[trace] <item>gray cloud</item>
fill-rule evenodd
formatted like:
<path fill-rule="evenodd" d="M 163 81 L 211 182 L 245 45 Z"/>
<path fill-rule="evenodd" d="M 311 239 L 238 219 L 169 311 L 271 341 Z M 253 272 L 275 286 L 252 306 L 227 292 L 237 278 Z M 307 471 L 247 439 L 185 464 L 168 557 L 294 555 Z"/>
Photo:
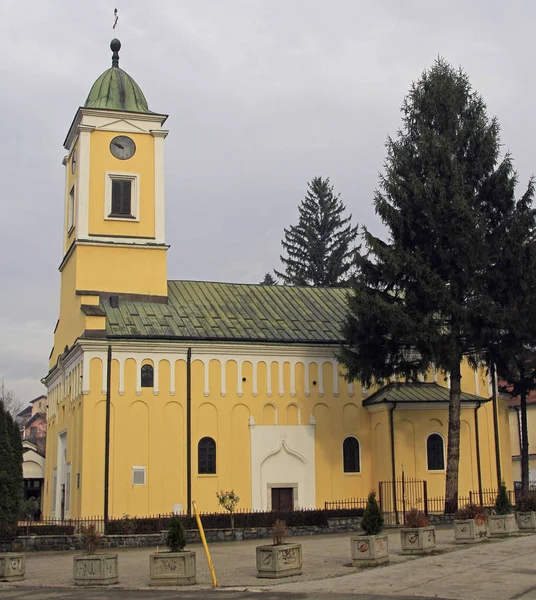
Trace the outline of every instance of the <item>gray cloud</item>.
<path fill-rule="evenodd" d="M 317 175 L 329 176 L 355 219 L 377 232 L 382 231 L 372 207 L 372 197 L 383 162 L 386 135 L 395 135 L 400 122 L 399 106 L 412 81 L 440 55 L 463 67 L 500 122 L 505 150 L 512 151 L 522 183 L 534 172 L 531 140 L 536 118 L 533 109 L 533 29 L 536 7 L 529 1 L 424 2 L 391 0 L 378 3 L 350 0 L 225 0 L 162 0 L 158 3 L 130 0 L 120 10 L 121 65 L 143 88 L 152 110 L 169 113 L 170 135 L 166 142 L 166 199 L 169 278 L 178 278 L 256 282 L 279 262 L 282 229 L 294 222 L 308 180 Z M 2 137 L 0 141 L 1 196 L 0 255 L 2 290 L 0 297 L 0 377 L 28 399 L 42 392 L 38 379 L 46 373 L 53 329 L 58 315 L 63 197 L 62 142 L 78 106 L 83 103 L 93 81 L 109 66 L 113 5 L 104 0 L 90 2 L 3 0 L 0 27 Z"/>

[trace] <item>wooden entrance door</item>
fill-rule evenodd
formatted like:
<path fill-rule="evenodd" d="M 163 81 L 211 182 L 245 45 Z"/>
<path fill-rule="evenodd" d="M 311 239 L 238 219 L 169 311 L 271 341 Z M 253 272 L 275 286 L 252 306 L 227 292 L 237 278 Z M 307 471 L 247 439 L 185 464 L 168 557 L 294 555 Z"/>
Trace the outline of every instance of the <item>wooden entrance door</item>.
<path fill-rule="evenodd" d="M 293 488 L 287 488 L 272 488 L 272 510 L 281 511 L 293 511 Z"/>

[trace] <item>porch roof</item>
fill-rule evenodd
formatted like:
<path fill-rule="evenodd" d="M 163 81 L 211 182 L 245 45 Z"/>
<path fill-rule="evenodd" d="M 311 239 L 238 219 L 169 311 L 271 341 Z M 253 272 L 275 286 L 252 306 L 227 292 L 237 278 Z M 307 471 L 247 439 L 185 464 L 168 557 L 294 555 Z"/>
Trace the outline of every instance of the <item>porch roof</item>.
<path fill-rule="evenodd" d="M 434 382 L 392 382 L 383 387 L 371 395 L 363 401 L 363 406 L 368 406 L 386 403 L 406 403 L 410 402 L 443 403 L 448 403 L 450 398 L 450 390 Z M 479 396 L 463 392 L 461 394 L 461 402 L 477 402 L 481 403 L 488 402 L 489 398 Z"/>

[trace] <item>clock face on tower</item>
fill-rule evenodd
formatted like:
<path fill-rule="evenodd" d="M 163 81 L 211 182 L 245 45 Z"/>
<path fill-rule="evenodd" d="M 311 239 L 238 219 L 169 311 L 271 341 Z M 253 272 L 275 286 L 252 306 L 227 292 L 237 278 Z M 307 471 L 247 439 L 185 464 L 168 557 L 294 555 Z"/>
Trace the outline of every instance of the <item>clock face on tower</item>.
<path fill-rule="evenodd" d="M 117 136 L 113 138 L 110 144 L 110 150 L 113 156 L 121 160 L 125 160 L 131 158 L 134 154 L 136 150 L 135 144 L 133 140 L 127 136 Z"/>

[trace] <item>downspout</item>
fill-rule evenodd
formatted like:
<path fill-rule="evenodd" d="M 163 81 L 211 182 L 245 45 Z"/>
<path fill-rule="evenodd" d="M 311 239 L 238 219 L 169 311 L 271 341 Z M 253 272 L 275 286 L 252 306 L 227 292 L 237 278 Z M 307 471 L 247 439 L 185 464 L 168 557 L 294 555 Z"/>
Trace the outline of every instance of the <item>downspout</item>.
<path fill-rule="evenodd" d="M 492 381 L 492 402 L 493 412 L 494 434 L 496 466 L 497 480 L 497 490 L 502 483 L 501 460 L 500 454 L 499 433 L 498 410 L 496 371 L 493 359 L 491 358 L 490 367 L 490 373 Z"/>
<path fill-rule="evenodd" d="M 186 392 L 187 414 L 187 425 L 186 442 L 187 446 L 186 450 L 187 458 L 187 513 L 190 517 L 192 513 L 192 476 L 191 453 L 191 422 L 192 418 L 191 401 L 191 350 L 190 346 L 187 350 L 186 373 Z"/>
<path fill-rule="evenodd" d="M 478 487 L 479 495 L 479 502 L 482 507 L 483 505 L 482 478 L 481 465 L 480 444 L 479 435 L 479 431 L 478 410 L 481 406 L 480 401 L 474 410 L 475 430 L 476 456 L 477 464 Z"/>
<path fill-rule="evenodd" d="M 394 422 L 394 410 L 396 407 L 396 401 L 392 406 L 389 412 L 390 430 L 391 452 L 392 480 L 392 490 L 393 504 L 395 515 L 395 521 L 398 526 L 399 523 L 399 517 L 397 507 L 396 475 L 395 452 Z"/>
<path fill-rule="evenodd" d="M 106 400 L 105 427 L 105 462 L 104 485 L 104 522 L 107 523 L 109 516 L 109 465 L 110 443 L 110 423 L 111 401 L 111 372 L 112 350 L 111 344 L 108 346 L 107 361 L 107 377 Z"/>

